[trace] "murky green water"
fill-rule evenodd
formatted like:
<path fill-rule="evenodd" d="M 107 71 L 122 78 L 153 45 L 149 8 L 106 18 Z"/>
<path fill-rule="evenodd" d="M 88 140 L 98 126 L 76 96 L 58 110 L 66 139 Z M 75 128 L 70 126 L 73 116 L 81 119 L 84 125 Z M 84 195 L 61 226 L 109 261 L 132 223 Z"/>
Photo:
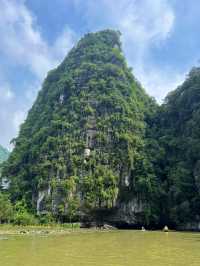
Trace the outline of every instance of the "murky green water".
<path fill-rule="evenodd" d="M 190 233 L 174 233 L 152 232 L 128 231 L 97 232 L 91 231 L 84 231 L 82 232 L 74 232 L 67 235 L 57 236 L 9 236 L 7 240 L 0 240 L 0 266 L 87 266 L 91 265 L 96 266 L 200 266 L 200 234 Z"/>

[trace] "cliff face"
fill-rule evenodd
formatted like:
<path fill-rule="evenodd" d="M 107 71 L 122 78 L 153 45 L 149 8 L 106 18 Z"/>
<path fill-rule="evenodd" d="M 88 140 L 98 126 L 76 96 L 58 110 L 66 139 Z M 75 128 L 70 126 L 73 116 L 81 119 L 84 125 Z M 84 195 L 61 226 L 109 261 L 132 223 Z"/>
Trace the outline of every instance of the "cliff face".
<path fill-rule="evenodd" d="M 36 101 L 31 109 L 25 122 L 21 128 L 19 136 L 15 141 L 15 147 L 3 172 L 11 181 L 10 189 L 13 200 L 24 198 L 31 209 L 39 214 L 49 212 L 59 219 L 64 220 L 75 219 L 102 218 L 102 213 L 107 212 L 112 213 L 110 220 L 116 220 L 115 216 L 127 220 L 120 213 L 130 213 L 132 217 L 130 222 L 135 221 L 135 213 L 149 221 L 152 207 L 152 198 L 156 189 L 156 181 L 151 161 L 149 158 L 147 145 L 149 122 L 157 107 L 154 101 L 148 97 L 140 85 L 135 79 L 127 65 L 121 50 L 120 33 L 109 30 L 88 34 L 73 48 L 60 66 L 49 73 L 45 81 Z"/>

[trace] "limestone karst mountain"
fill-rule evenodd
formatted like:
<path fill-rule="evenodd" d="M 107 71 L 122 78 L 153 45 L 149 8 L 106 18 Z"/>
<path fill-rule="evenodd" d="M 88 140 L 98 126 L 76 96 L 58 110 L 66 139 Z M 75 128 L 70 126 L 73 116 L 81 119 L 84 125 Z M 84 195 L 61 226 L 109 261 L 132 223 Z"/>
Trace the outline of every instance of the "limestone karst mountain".
<path fill-rule="evenodd" d="M 10 183 L 9 191 L 13 203 L 20 201 L 25 202 L 29 211 L 40 216 L 50 215 L 60 221 L 108 222 L 119 227 L 140 226 L 161 227 L 166 224 L 176 228 L 196 229 L 200 221 L 200 113 L 200 68 L 194 68 L 189 75 L 184 83 L 168 96 L 163 105 L 158 106 L 154 100 L 146 94 L 143 88 L 133 75 L 132 70 L 128 67 L 121 48 L 120 33 L 112 30 L 105 30 L 85 35 L 69 53 L 63 62 L 55 69 L 49 72 L 45 80 L 36 100 L 20 130 L 19 136 L 13 141 L 15 147 L 3 169 L 3 175 Z"/>
<path fill-rule="evenodd" d="M 144 208 L 150 208 L 148 199 L 151 193 L 150 189 L 155 182 L 151 164 L 145 152 L 146 119 L 150 117 L 156 107 L 155 103 L 144 91 L 140 84 L 136 81 L 127 65 L 121 49 L 120 33 L 112 30 L 106 30 L 101 32 L 86 34 L 69 53 L 61 65 L 54 70 L 49 72 L 41 90 L 25 122 L 22 126 L 18 137 L 15 141 L 15 147 L 5 168 L 4 174 L 11 180 L 11 190 L 13 200 L 24 198 L 29 206 L 38 213 L 50 212 L 63 219 L 67 219 L 75 211 L 76 215 L 83 217 L 87 214 L 110 210 L 115 211 L 121 208 L 121 202 L 125 200 L 128 202 L 123 206 L 123 212 L 127 210 L 134 217 L 130 220 L 135 220 L 135 214 L 143 215 Z"/>

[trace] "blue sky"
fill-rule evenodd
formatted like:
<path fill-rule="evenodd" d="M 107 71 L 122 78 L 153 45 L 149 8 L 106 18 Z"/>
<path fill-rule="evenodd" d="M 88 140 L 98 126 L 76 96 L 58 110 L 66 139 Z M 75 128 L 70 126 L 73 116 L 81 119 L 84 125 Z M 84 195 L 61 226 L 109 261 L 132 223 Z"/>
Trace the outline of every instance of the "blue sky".
<path fill-rule="evenodd" d="M 199 65 L 200 55 L 200 0 L 194 0 L 92 0 L 0 0 L 0 34 L 1 38 L 0 45 L 0 143 L 10 149 L 9 143 L 12 138 L 17 136 L 20 124 L 24 121 L 28 110 L 32 105 L 35 99 L 47 72 L 58 65 L 66 55 L 69 50 L 81 36 L 88 32 L 108 28 L 119 29 L 122 34 L 123 49 L 129 64 L 133 69 L 133 73 L 145 88 L 147 92 L 161 102 L 168 92 L 174 89 L 182 83 L 191 67 Z"/>

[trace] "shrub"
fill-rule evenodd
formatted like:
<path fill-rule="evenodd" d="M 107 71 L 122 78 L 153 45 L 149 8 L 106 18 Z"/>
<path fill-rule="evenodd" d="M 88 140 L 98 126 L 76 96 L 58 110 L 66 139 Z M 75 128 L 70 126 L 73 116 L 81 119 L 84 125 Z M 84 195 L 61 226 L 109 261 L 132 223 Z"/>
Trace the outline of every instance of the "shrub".
<path fill-rule="evenodd" d="M 13 208 L 8 196 L 7 195 L 0 192 L 0 223 L 3 223 L 10 222 L 11 218 L 12 220 L 13 214 Z"/>
<path fill-rule="evenodd" d="M 13 223 L 16 225 L 34 225 L 38 223 L 38 222 L 35 216 L 31 214 L 26 211 L 22 212 L 16 212 L 14 215 Z"/>

